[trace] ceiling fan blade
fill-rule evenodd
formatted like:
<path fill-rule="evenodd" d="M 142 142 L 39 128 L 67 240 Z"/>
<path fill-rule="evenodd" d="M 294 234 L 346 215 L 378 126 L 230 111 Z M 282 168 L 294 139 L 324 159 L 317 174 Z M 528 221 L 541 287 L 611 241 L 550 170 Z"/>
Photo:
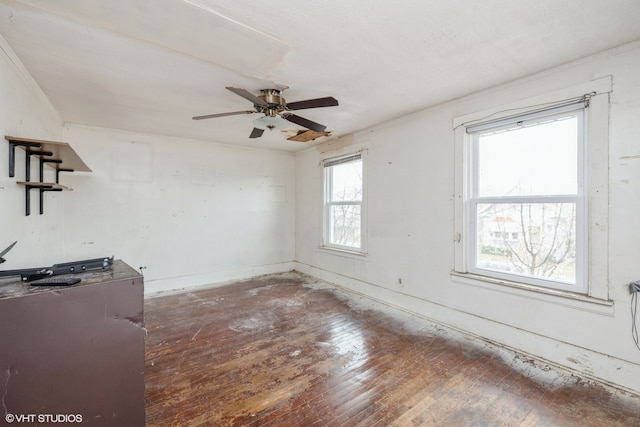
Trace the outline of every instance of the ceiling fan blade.
<path fill-rule="evenodd" d="M 250 111 L 240 111 L 223 113 L 198 116 L 192 117 L 193 120 L 200 120 L 213 118 L 229 116 L 235 115 L 246 114 L 252 114 L 257 112 L 252 110 Z"/>
<path fill-rule="evenodd" d="M 289 103 L 287 105 L 287 109 L 292 110 L 296 110 L 321 107 L 338 106 L 338 102 L 335 98 L 331 97 L 320 98 L 300 101 Z"/>
<path fill-rule="evenodd" d="M 325 130 L 326 126 L 320 124 L 294 114 L 282 115 L 285 119 L 293 123 L 297 124 L 306 128 L 317 132 L 321 132 Z"/>
<path fill-rule="evenodd" d="M 262 106 L 266 108 L 269 104 L 257 96 L 246 90 L 246 89 L 230 87 L 226 87 L 226 89 L 231 91 L 240 96 L 250 101 L 254 104 Z"/>
<path fill-rule="evenodd" d="M 257 138 L 261 137 L 264 132 L 264 129 L 254 128 L 251 133 L 249 137 L 250 138 Z"/>

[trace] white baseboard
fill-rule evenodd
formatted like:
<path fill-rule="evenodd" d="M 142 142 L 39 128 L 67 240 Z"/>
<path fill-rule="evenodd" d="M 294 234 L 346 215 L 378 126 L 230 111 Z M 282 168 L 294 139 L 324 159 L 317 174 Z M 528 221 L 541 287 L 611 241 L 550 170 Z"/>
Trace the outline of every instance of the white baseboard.
<path fill-rule="evenodd" d="M 145 297 L 150 297 L 200 288 L 214 287 L 226 285 L 227 282 L 241 280 L 263 275 L 280 273 L 294 270 L 295 262 L 287 262 L 265 265 L 247 267 L 238 269 L 219 271 L 176 277 L 153 280 L 149 280 L 145 279 Z"/>
<path fill-rule="evenodd" d="M 295 261 L 295 270 L 324 281 L 350 292 L 406 312 L 480 341 L 518 353 L 534 360 L 538 363 L 552 366 L 557 369 L 574 373 L 583 378 L 637 395 L 640 395 L 640 365 L 624 360 L 567 343 L 548 337 L 459 311 L 448 307 L 339 274 Z"/>

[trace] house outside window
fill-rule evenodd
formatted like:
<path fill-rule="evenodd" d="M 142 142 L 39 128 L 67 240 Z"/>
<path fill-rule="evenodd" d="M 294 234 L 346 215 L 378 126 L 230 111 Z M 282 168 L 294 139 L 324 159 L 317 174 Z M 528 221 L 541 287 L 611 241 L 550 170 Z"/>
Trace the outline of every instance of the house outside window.
<path fill-rule="evenodd" d="M 361 253 L 364 252 L 363 214 L 364 210 L 364 160 L 361 152 L 349 155 L 323 160 L 324 182 L 323 238 L 323 247 Z"/>

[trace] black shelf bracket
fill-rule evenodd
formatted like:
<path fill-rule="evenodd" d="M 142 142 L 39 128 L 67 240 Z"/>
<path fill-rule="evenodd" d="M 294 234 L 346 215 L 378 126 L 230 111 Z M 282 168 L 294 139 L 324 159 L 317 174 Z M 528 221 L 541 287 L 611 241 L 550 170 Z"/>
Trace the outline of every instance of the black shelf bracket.
<path fill-rule="evenodd" d="M 48 191 L 62 191 L 62 188 L 42 187 L 39 190 L 39 196 L 40 200 L 39 201 L 40 205 L 40 209 L 39 213 L 41 216 L 44 212 L 44 193 Z"/>
<path fill-rule="evenodd" d="M 31 209 L 30 196 L 30 190 L 35 189 L 50 190 L 54 188 L 50 185 L 46 185 L 35 183 L 33 185 L 29 184 L 25 184 L 25 215 L 29 217 Z M 41 201 L 40 209 L 42 214 L 42 192 L 40 192 L 41 197 L 40 201 Z"/>
<path fill-rule="evenodd" d="M 56 168 L 56 177 L 55 182 L 59 184 L 59 176 L 61 172 L 75 172 L 75 170 L 74 169 L 64 168 Z"/>
<path fill-rule="evenodd" d="M 41 148 L 42 144 L 33 142 L 25 142 L 9 141 L 9 177 L 15 177 L 15 147 L 20 146 L 30 148 Z"/>
<path fill-rule="evenodd" d="M 48 159 L 40 157 L 39 168 L 39 180 L 40 182 L 44 182 L 44 164 L 46 163 L 50 163 L 61 164 L 63 160 L 53 159 Z M 56 172 L 56 183 L 60 183 L 58 181 L 58 175 Z"/>
<path fill-rule="evenodd" d="M 28 149 L 26 150 L 25 169 L 25 181 L 30 181 L 30 174 L 31 156 L 35 155 L 46 156 L 51 156 L 54 154 L 49 151 L 36 151 Z M 40 169 L 42 172 L 42 157 L 40 160 Z"/>

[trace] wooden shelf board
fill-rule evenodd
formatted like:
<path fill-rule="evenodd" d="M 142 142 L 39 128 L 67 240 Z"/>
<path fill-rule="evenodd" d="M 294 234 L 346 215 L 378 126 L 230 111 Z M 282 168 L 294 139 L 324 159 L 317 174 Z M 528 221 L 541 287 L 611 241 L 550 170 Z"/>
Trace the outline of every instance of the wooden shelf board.
<path fill-rule="evenodd" d="M 54 154 L 51 156 L 36 156 L 40 158 L 62 160 L 62 163 L 47 163 L 47 165 L 55 169 L 73 169 L 74 171 L 91 172 L 91 170 L 84 162 L 68 143 L 17 137 L 9 136 L 5 136 L 5 139 L 11 142 L 20 142 L 37 143 L 41 145 L 41 150 L 50 151 Z M 26 147 L 20 147 L 24 149 Z"/>
<path fill-rule="evenodd" d="M 28 185 L 35 187 L 46 188 L 52 188 L 59 189 L 67 191 L 73 191 L 73 189 L 69 187 L 56 183 L 41 182 L 29 181 L 17 181 L 16 183 L 19 185 L 27 186 Z"/>

